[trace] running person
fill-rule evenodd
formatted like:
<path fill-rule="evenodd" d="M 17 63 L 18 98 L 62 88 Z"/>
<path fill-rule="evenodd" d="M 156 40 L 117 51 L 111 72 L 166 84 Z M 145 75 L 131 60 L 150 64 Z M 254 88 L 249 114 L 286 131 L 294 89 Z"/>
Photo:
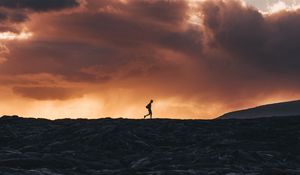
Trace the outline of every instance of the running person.
<path fill-rule="evenodd" d="M 145 118 L 148 116 L 150 116 L 150 119 L 152 119 L 152 111 L 151 107 L 152 107 L 153 100 L 149 101 L 151 102 L 145 107 L 147 108 L 149 113 L 146 115 L 144 115 L 144 119 Z"/>

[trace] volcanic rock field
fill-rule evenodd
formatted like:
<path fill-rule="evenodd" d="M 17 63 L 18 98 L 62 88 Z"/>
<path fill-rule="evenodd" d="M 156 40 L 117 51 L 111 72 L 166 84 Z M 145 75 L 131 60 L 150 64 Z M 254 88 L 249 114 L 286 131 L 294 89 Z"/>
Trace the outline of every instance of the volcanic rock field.
<path fill-rule="evenodd" d="M 67 119 L 53 120 L 26 118 L 14 116 L 3 116 L 0 120 L 0 175 L 137 175 L 141 174 L 150 175 L 300 175 L 300 117 L 283 117 L 240 120 L 236 119 L 220 120 L 180 120 L 160 119 L 146 120 L 112 119 L 108 118 L 91 120 L 83 119 Z"/>

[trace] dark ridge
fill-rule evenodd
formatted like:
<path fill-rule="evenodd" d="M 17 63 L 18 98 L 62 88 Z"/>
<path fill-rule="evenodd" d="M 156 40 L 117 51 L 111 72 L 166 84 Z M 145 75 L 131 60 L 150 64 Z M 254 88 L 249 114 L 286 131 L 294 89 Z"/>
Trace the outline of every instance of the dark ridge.
<path fill-rule="evenodd" d="M 160 119 L 146 120 L 112 119 L 108 118 L 91 120 L 83 119 L 68 119 L 52 120 L 3 116 L 0 120 L 0 174 L 7 175 L 100 175 L 128 175 L 142 174 L 153 175 L 187 175 L 236 175 L 253 174 L 274 175 L 279 174 L 300 175 L 300 117 L 289 117 L 267 118 L 247 120 L 182 120 Z"/>
<path fill-rule="evenodd" d="M 299 116 L 300 114 L 300 100 L 296 101 L 293 101 L 264 105 L 253 108 L 231 112 L 225 114 L 217 118 L 220 119 L 245 119 L 271 117 L 275 117 L 294 116 Z"/>

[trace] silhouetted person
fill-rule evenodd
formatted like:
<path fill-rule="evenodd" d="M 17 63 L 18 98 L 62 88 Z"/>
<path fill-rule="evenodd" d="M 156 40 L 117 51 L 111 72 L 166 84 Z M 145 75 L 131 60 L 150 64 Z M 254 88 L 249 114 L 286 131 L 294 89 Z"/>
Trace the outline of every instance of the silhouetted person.
<path fill-rule="evenodd" d="M 152 111 L 151 107 L 152 107 L 153 100 L 149 101 L 151 102 L 145 107 L 147 108 L 149 113 L 146 115 L 144 115 L 144 119 L 145 118 L 148 116 L 150 116 L 150 119 L 152 119 Z"/>

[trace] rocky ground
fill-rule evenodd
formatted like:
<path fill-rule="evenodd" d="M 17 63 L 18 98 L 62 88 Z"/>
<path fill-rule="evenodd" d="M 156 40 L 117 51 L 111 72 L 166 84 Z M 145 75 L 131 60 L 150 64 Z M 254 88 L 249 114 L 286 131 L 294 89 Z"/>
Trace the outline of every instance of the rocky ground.
<path fill-rule="evenodd" d="M 110 119 L 88 120 L 83 119 L 73 120 L 68 119 L 51 121 L 43 119 L 27 119 L 16 117 L 1 117 L 0 122 L 0 175 L 7 175 L 89 175 L 133 175 L 137 174 L 158 175 L 283 175 L 300 175 L 300 117 L 271 118 L 247 120 L 214 120 L 210 121 L 174 120 L 142 120 Z"/>

